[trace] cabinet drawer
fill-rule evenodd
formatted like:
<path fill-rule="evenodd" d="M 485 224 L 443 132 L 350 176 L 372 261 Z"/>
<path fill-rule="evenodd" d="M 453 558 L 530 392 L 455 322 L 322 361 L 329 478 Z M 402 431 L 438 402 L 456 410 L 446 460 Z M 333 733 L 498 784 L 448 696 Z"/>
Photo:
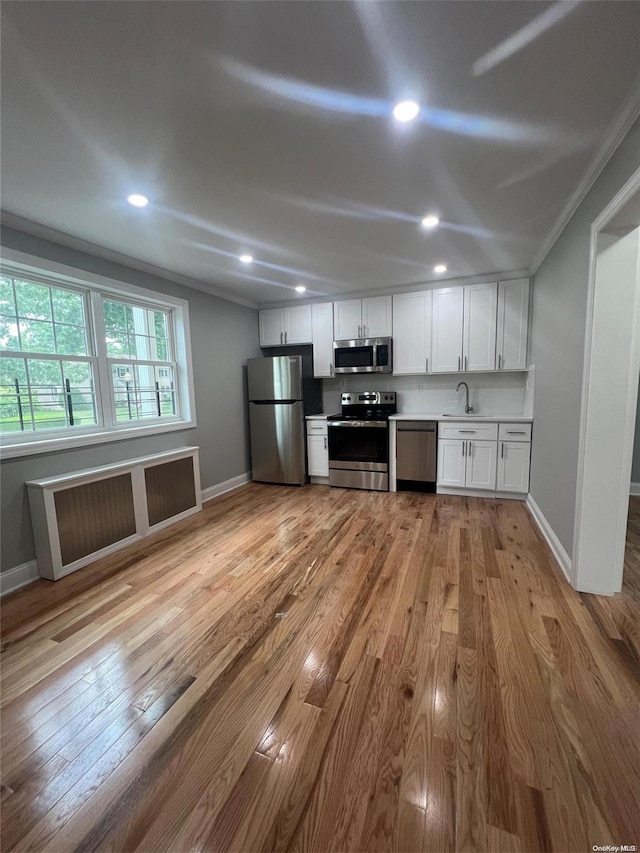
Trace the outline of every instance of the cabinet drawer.
<path fill-rule="evenodd" d="M 499 441 L 522 441 L 527 442 L 531 441 L 531 423 L 501 423 L 499 426 Z"/>
<path fill-rule="evenodd" d="M 311 420 L 307 422 L 307 435 L 328 435 L 328 429 L 326 420 Z"/>
<path fill-rule="evenodd" d="M 438 431 L 438 437 L 442 439 L 485 440 L 497 440 L 498 434 L 498 424 L 468 421 L 456 422 L 446 422 L 440 421 Z"/>

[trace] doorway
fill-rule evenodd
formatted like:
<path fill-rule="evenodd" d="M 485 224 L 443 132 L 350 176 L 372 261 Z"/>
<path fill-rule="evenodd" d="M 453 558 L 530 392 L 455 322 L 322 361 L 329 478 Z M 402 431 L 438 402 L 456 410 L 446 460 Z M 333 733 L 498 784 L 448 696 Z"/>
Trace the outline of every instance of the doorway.
<path fill-rule="evenodd" d="M 640 367 L 640 169 L 592 224 L 589 284 L 577 490 L 572 583 L 578 590 L 603 595 L 611 595 L 621 590 L 623 573 Z"/>

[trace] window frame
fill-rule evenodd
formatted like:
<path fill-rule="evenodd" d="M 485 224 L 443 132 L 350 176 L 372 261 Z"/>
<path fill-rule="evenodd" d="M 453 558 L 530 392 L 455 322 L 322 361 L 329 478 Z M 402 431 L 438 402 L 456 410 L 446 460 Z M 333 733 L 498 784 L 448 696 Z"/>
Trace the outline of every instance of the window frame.
<path fill-rule="evenodd" d="M 179 430 L 195 428 L 197 424 L 195 406 L 188 301 L 30 255 L 3 247 L 0 262 L 2 273 L 15 278 L 22 278 L 46 285 L 79 291 L 85 295 L 86 325 L 88 355 L 81 357 L 48 353 L 42 356 L 62 361 L 79 359 L 93 363 L 96 392 L 95 406 L 98 423 L 85 427 L 65 427 L 57 429 L 0 434 L 0 458 L 6 459 Z M 151 363 L 157 366 L 169 366 L 174 368 L 177 415 L 118 422 L 115 415 L 115 399 L 111 362 L 125 361 L 107 356 L 102 305 L 103 300 L 112 299 L 151 309 L 160 309 L 170 314 L 169 333 L 174 361 L 153 361 L 132 359 L 131 363 Z M 16 358 L 24 357 L 24 353 L 16 351 Z M 29 353 L 28 357 L 38 357 L 39 353 Z"/>

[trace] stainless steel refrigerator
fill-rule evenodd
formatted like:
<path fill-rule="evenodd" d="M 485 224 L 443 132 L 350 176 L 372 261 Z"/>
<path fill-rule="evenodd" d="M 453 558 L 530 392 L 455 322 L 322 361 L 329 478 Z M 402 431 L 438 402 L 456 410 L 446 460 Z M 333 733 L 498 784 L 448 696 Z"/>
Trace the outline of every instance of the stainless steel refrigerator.
<path fill-rule="evenodd" d="M 265 482 L 303 485 L 306 481 L 305 423 L 305 408 L 303 400 L 303 358 L 299 355 L 283 355 L 278 357 L 249 359 L 247 363 L 252 466 L 252 475 L 254 480 Z"/>

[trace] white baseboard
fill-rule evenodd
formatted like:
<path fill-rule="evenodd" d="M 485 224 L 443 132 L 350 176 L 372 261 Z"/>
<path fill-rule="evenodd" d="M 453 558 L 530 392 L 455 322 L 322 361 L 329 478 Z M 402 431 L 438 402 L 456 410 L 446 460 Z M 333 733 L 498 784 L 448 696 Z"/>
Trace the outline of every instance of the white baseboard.
<path fill-rule="evenodd" d="M 527 494 L 501 491 L 473 489 L 435 485 L 437 494 L 458 496 L 463 497 L 474 497 L 492 499 L 501 499 L 525 501 Z"/>
<path fill-rule="evenodd" d="M 16 590 L 40 578 L 36 559 L 22 564 L 0 574 L 0 596 L 3 596 Z"/>
<path fill-rule="evenodd" d="M 237 476 L 202 490 L 202 501 L 204 502 L 240 487 L 251 480 L 250 472 L 246 472 Z"/>
<path fill-rule="evenodd" d="M 571 584 L 572 565 L 571 559 L 558 538 L 548 521 L 531 495 L 527 495 L 526 504 L 551 550 L 555 558 L 567 580 Z"/>
<path fill-rule="evenodd" d="M 630 495 L 635 496 L 640 496 L 640 483 L 637 483 L 631 482 L 630 487 Z"/>

